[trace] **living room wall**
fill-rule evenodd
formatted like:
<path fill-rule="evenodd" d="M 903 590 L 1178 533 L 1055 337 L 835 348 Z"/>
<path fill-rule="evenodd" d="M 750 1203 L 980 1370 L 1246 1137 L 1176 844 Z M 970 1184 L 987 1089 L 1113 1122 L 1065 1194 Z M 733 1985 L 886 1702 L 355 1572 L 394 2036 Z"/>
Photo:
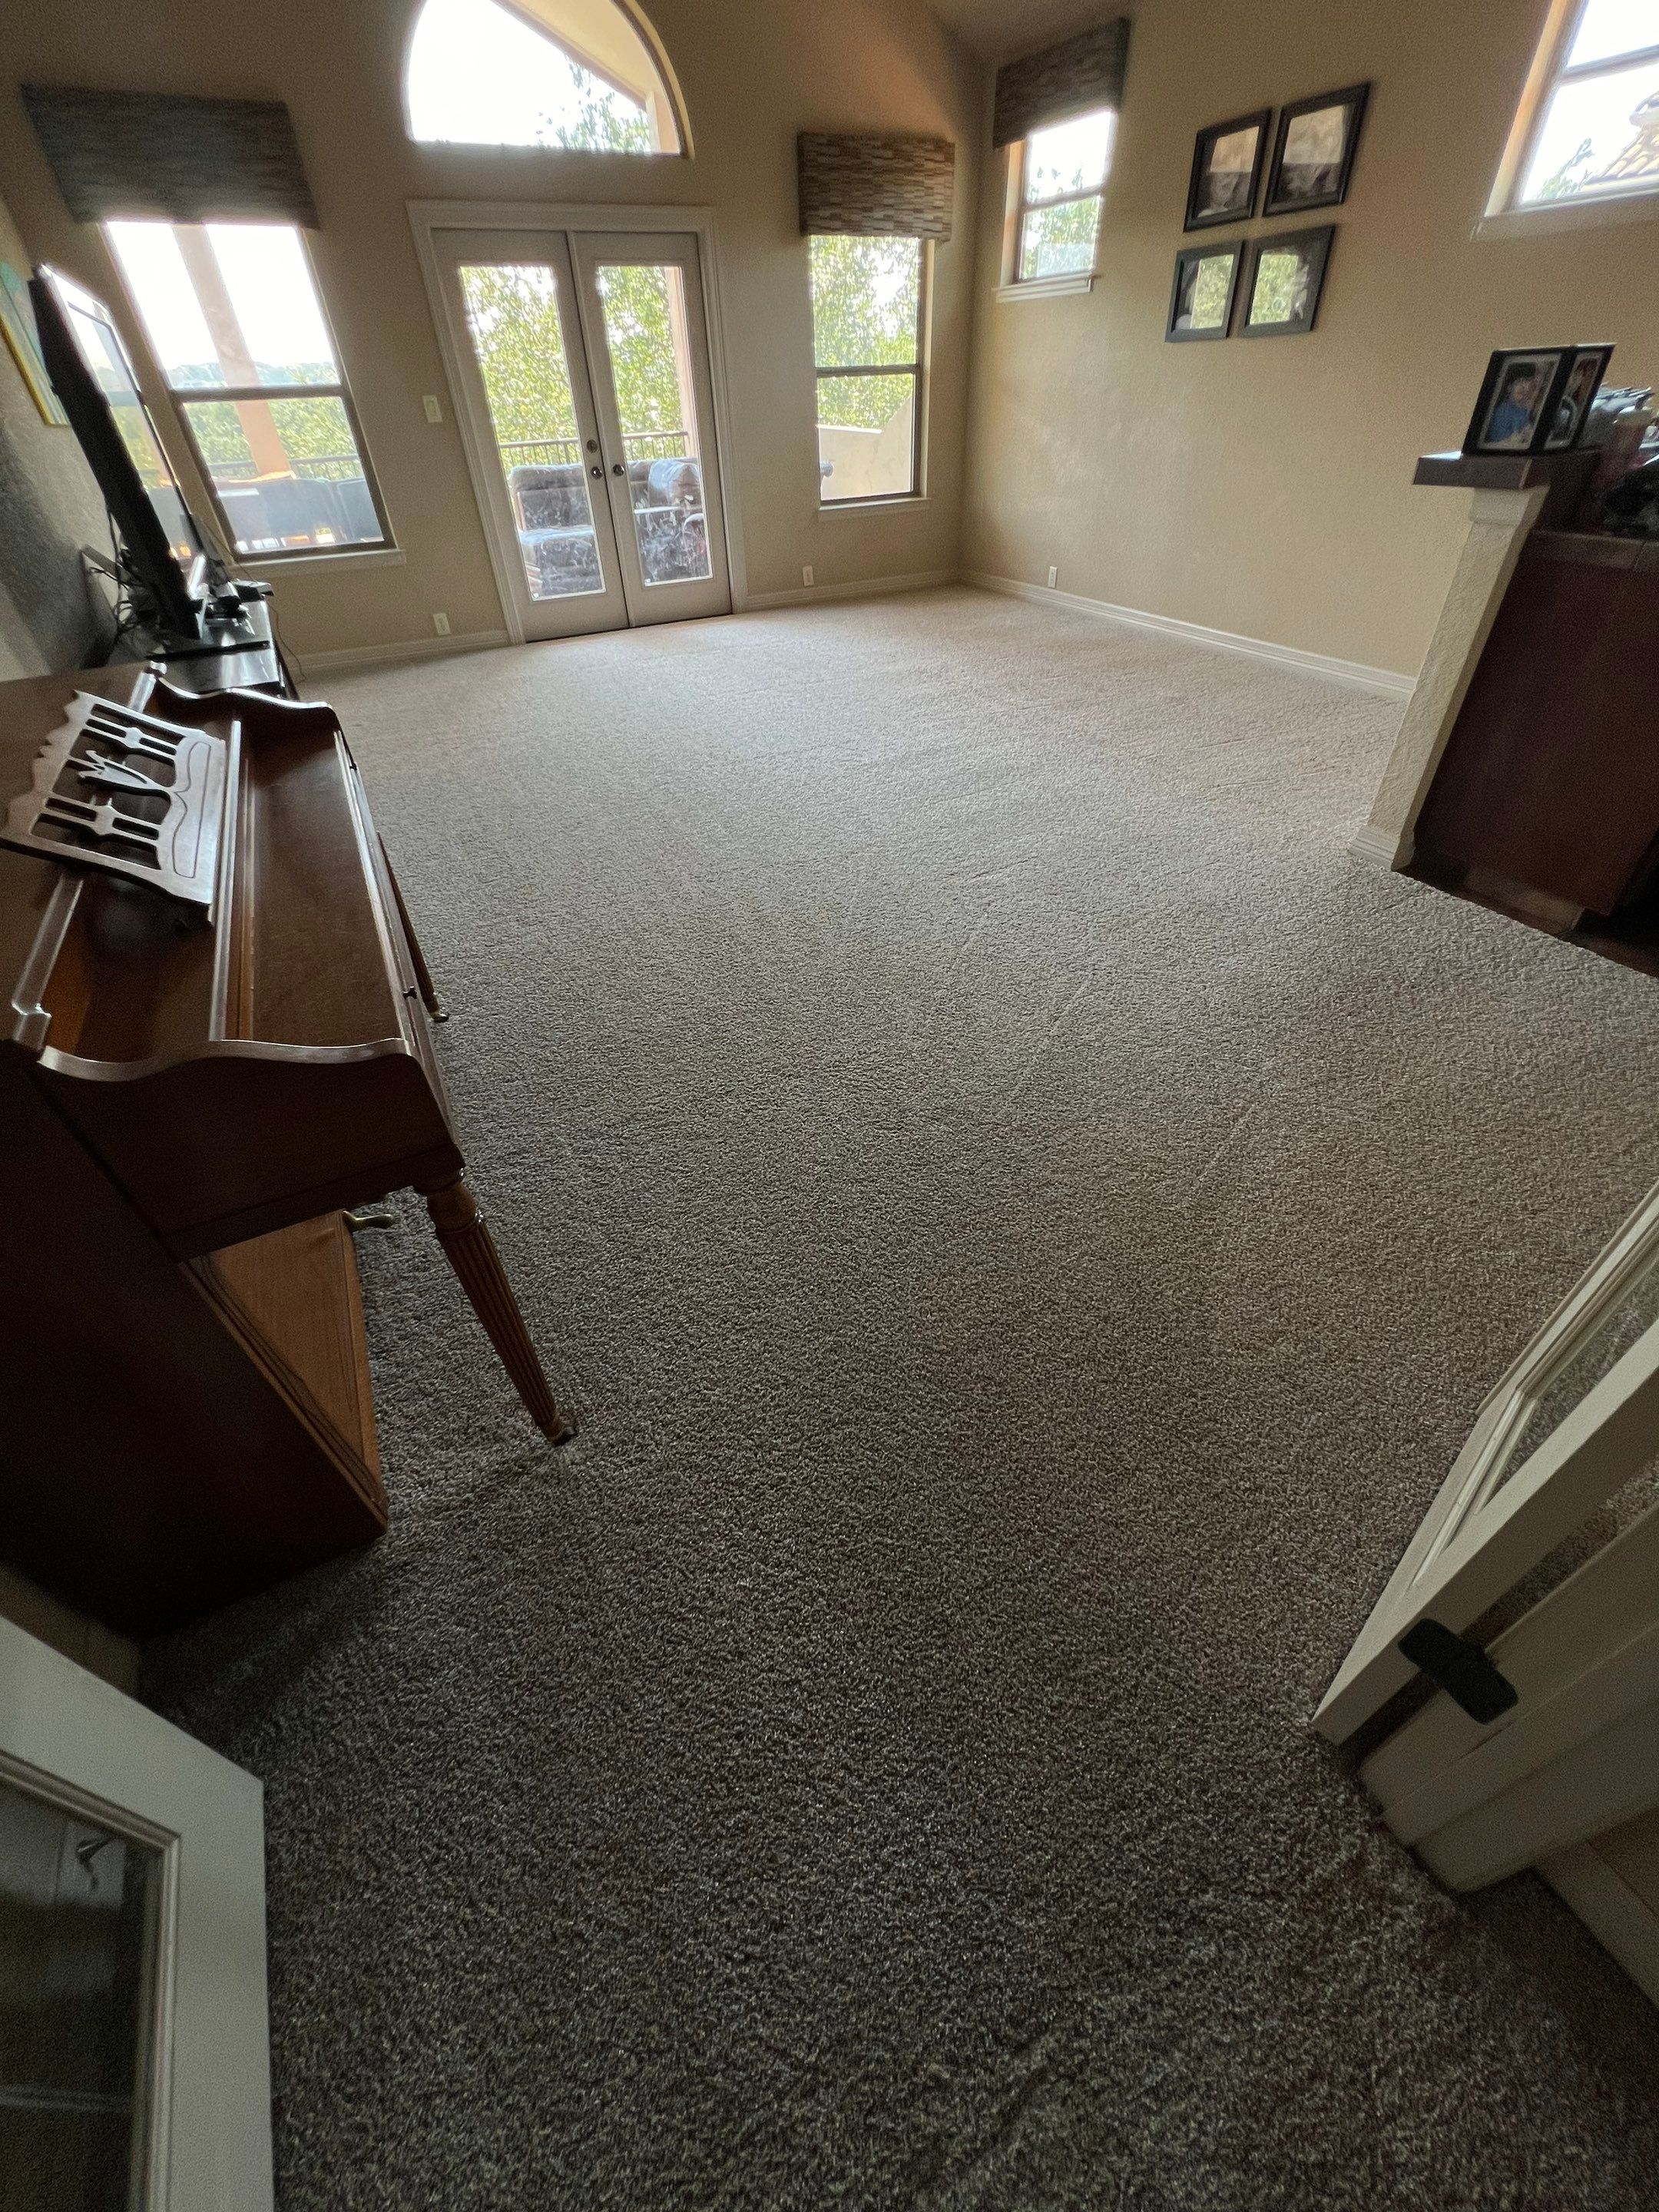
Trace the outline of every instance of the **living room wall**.
<path fill-rule="evenodd" d="M 409 198 L 688 204 L 715 210 L 734 450 L 726 458 L 736 486 L 750 594 L 799 588 L 809 564 L 819 586 L 953 568 L 957 559 L 981 70 L 917 0 L 653 0 L 649 11 L 684 90 L 696 148 L 690 161 L 503 149 L 416 147 L 404 136 L 401 59 L 418 0 L 295 0 L 256 16 L 198 0 L 125 0 L 117 40 L 107 0 L 25 0 L 9 11 L 0 78 L 0 182 L 33 256 L 59 262 L 125 314 L 125 300 L 100 235 L 70 221 L 17 95 L 21 82 L 283 98 L 291 110 L 322 218 L 313 253 L 404 561 L 286 568 L 277 575 L 277 608 L 286 641 L 302 656 L 432 641 L 436 609 L 458 636 L 499 631 L 502 618 L 404 210 Z M 957 143 L 957 239 L 936 250 L 929 496 L 924 504 L 859 515 L 819 514 L 807 251 L 798 228 L 794 143 L 799 129 L 902 131 L 949 137 Z M 444 395 L 444 422 L 431 426 L 421 409 L 423 393 Z"/>
<path fill-rule="evenodd" d="M 982 184 L 964 559 L 968 568 L 1042 586 L 1053 564 L 1061 591 L 1413 676 L 1420 664 L 1468 523 L 1467 495 L 1411 488 L 1415 455 L 1460 443 L 1489 352 L 1497 346 L 1614 339 L 1614 382 L 1659 380 L 1658 202 L 1638 218 L 1554 228 L 1548 216 L 1522 217 L 1510 235 L 1475 235 L 1543 21 L 1545 0 L 1251 0 L 1220 10 L 1206 0 L 1135 0 L 1126 96 L 1104 210 L 1097 282 L 1086 295 L 996 302 L 1005 188 L 1001 158 L 988 161 Z M 1374 92 L 1346 204 L 1304 220 L 1339 225 L 1316 329 L 1306 336 L 1169 345 L 1163 336 L 1196 131 L 1208 124 L 1369 78 Z"/>
<path fill-rule="evenodd" d="M 98 488 L 70 429 L 46 421 L 8 344 L 0 340 L 0 680 L 82 665 L 107 641 L 112 628 L 106 599 L 88 581 L 79 552 L 82 544 L 108 552 L 110 530 Z M 27 258 L 21 239 L 4 204 L 0 204 L 0 259 L 20 275 L 27 274 Z"/>

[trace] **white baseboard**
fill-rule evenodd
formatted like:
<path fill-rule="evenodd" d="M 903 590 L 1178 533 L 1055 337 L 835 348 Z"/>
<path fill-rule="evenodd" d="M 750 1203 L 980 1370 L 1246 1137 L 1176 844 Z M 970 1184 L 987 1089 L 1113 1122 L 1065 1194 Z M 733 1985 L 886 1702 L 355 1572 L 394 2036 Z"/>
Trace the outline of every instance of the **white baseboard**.
<path fill-rule="evenodd" d="M 1255 658 L 1329 682 L 1403 703 L 1416 688 L 1414 678 L 1192 623 L 988 573 L 963 571 L 960 580 L 965 584 L 1091 617 L 1161 632 L 1198 646 Z"/>
<path fill-rule="evenodd" d="M 1400 840 L 1395 834 L 1377 829 L 1369 822 L 1358 830 L 1350 842 L 1349 851 L 1355 858 L 1371 865 L 1392 871 L 1395 866 Z"/>
<path fill-rule="evenodd" d="M 1540 1863 L 1538 1871 L 1650 1999 L 1659 2004 L 1659 1918 L 1590 1844 L 1575 1845 Z"/>
<path fill-rule="evenodd" d="M 506 629 L 495 629 L 298 655 L 291 653 L 288 656 L 303 676 L 466 653 L 506 645 L 510 641 Z"/>
<path fill-rule="evenodd" d="M 737 611 L 750 611 L 824 600 L 844 600 L 882 594 L 916 592 L 962 580 L 955 569 L 939 569 L 836 584 L 798 587 L 777 592 L 749 594 Z"/>

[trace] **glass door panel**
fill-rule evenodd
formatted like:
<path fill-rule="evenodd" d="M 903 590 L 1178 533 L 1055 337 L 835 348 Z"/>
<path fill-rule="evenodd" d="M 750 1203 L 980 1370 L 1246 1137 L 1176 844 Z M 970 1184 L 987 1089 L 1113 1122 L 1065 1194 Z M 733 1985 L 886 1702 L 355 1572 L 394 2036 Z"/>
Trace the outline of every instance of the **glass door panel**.
<path fill-rule="evenodd" d="M 635 624 L 728 612 L 731 602 L 713 421 L 713 402 L 696 237 L 690 234 L 576 233 L 572 243 L 610 501 L 621 554 L 629 618 Z"/>
<path fill-rule="evenodd" d="M 536 601 L 604 590 L 604 583 L 560 315 L 556 274 L 543 264 L 462 264 L 459 270 L 468 325 L 488 404 L 497 457 L 513 506 L 530 596 Z"/>
<path fill-rule="evenodd" d="M 599 495 L 605 472 L 567 240 L 562 233 L 442 233 L 438 241 L 447 278 L 443 304 L 454 345 L 464 421 L 499 579 L 527 639 L 619 627 L 629 619 L 610 501 Z"/>
<path fill-rule="evenodd" d="M 155 1962 L 162 1852 L 94 1824 L 0 1778 L 0 2203 L 40 2212 L 125 2212 L 149 2202 L 149 2129 L 155 2068 Z"/>
<path fill-rule="evenodd" d="M 622 459 L 642 580 L 647 586 L 706 579 L 711 574 L 702 489 L 702 471 L 696 398 L 690 371 L 684 273 L 675 264 L 623 263 L 599 264 L 595 274 L 620 428 Z"/>

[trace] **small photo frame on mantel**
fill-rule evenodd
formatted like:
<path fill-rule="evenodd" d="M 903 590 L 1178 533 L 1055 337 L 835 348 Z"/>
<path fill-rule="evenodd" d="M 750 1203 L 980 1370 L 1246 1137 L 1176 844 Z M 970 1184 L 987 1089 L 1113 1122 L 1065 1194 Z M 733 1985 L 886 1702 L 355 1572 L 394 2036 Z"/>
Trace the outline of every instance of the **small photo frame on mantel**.
<path fill-rule="evenodd" d="M 1538 451 L 1555 422 L 1557 397 L 1563 392 L 1571 369 L 1575 349 L 1569 346 L 1498 349 L 1491 355 L 1462 449 L 1466 454 L 1522 454 Z"/>
<path fill-rule="evenodd" d="M 1231 326 L 1243 254 L 1243 240 L 1178 250 L 1165 336 L 1169 342 L 1186 342 L 1226 338 Z"/>
<path fill-rule="evenodd" d="M 1335 226 L 1326 226 L 1308 230 L 1264 235 L 1252 241 L 1252 256 L 1239 334 L 1247 337 L 1302 334 L 1312 330 L 1316 316 Z"/>
<path fill-rule="evenodd" d="M 1262 210 L 1263 216 L 1298 213 L 1340 204 L 1346 199 L 1370 88 L 1369 82 L 1292 102 L 1280 111 Z"/>
<path fill-rule="evenodd" d="M 1541 450 L 1547 453 L 1570 450 L 1580 443 L 1614 349 L 1610 343 L 1575 347 L 1571 364 L 1547 416 Z"/>
<path fill-rule="evenodd" d="M 1265 109 L 1202 129 L 1196 138 L 1184 228 L 1187 231 L 1249 219 L 1254 212 L 1265 155 L 1273 110 Z"/>

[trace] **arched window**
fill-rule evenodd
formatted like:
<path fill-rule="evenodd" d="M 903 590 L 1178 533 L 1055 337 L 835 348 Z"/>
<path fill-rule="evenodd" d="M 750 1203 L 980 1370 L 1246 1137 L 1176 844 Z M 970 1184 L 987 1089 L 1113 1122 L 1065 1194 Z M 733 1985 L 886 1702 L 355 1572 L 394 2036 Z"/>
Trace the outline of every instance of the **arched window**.
<path fill-rule="evenodd" d="M 421 142 L 527 146 L 641 155 L 680 153 L 684 148 L 676 106 L 658 60 L 633 18 L 616 0 L 425 0 L 410 40 L 405 77 L 406 110 L 410 137 Z"/>

